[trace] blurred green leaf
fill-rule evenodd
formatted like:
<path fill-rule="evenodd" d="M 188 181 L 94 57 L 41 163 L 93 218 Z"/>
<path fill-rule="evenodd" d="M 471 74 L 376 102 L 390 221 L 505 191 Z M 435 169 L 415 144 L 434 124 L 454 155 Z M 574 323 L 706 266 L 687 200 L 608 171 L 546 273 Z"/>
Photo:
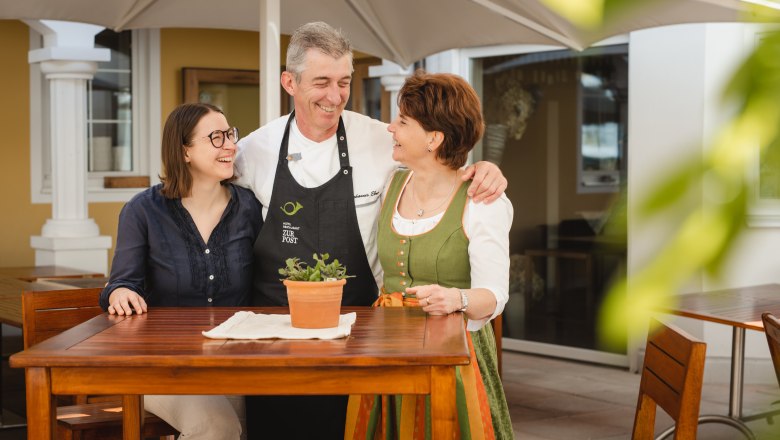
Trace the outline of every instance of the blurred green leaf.
<path fill-rule="evenodd" d="M 641 216 L 650 216 L 654 213 L 668 208 L 682 200 L 694 183 L 700 179 L 703 172 L 703 169 L 698 161 L 689 160 L 686 164 L 666 175 L 660 174 L 661 178 L 658 182 L 658 186 L 649 193 L 640 205 L 638 214 Z"/>

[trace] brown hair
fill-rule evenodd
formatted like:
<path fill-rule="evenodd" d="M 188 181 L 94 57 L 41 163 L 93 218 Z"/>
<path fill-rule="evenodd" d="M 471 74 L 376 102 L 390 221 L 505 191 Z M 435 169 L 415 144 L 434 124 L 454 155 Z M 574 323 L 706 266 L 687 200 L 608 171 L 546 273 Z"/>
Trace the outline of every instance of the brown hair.
<path fill-rule="evenodd" d="M 411 77 L 407 78 L 398 95 L 399 110 L 402 114 L 416 120 L 427 131 L 441 131 L 445 138 L 435 154 L 438 160 L 453 169 L 461 168 L 466 162 L 468 154 L 485 132 L 480 99 L 475 91 L 462 77 L 451 74 L 431 74 L 418 69 Z"/>
<path fill-rule="evenodd" d="M 197 125 L 204 116 L 212 112 L 223 114 L 222 110 L 212 104 L 198 103 L 191 103 L 178 106 L 169 114 L 163 129 L 161 150 L 162 160 L 162 174 L 160 178 L 163 185 L 161 191 L 162 195 L 167 198 L 182 198 L 190 195 L 192 186 L 192 176 L 185 158 L 184 149 L 190 145 L 194 131 Z M 232 178 L 221 181 L 223 184 L 234 180 L 238 177 L 234 174 Z"/>

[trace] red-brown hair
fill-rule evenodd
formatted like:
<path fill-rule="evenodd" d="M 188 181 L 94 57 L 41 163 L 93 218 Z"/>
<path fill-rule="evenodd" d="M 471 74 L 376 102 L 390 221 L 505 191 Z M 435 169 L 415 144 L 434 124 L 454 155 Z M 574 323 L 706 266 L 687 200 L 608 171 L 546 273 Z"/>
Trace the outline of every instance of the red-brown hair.
<path fill-rule="evenodd" d="M 222 110 L 212 104 L 198 103 L 191 103 L 178 106 L 169 114 L 163 129 L 161 150 L 162 160 L 162 174 L 160 178 L 163 185 L 161 191 L 162 195 L 167 198 L 183 198 L 190 195 L 192 186 L 192 176 L 185 158 L 184 149 L 190 145 L 194 131 L 197 125 L 204 116 L 212 112 L 223 114 Z M 234 180 L 238 177 L 234 174 L 232 178 L 221 181 L 223 184 Z"/>
<path fill-rule="evenodd" d="M 438 160 L 453 169 L 458 169 L 466 163 L 468 154 L 484 133 L 484 125 L 481 107 L 481 100 L 475 91 L 462 77 L 451 74 L 431 74 L 418 69 L 411 77 L 407 78 L 398 95 L 399 112 L 417 121 L 425 131 L 438 131 L 444 133 L 444 141 L 435 154 Z"/>

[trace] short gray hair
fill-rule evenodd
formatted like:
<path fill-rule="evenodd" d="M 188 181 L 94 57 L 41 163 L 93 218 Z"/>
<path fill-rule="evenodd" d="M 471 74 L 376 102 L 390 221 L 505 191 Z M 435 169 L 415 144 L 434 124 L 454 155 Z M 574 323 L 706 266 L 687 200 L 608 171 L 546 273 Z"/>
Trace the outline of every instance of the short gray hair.
<path fill-rule="evenodd" d="M 304 68 L 306 58 L 306 54 L 309 49 L 315 49 L 326 55 L 338 59 L 345 55 L 349 55 L 352 64 L 352 45 L 340 29 L 336 29 L 324 22 L 310 22 L 299 27 L 292 36 L 287 50 L 286 63 L 286 70 L 294 75 L 296 82 L 300 82 L 300 75 Z"/>

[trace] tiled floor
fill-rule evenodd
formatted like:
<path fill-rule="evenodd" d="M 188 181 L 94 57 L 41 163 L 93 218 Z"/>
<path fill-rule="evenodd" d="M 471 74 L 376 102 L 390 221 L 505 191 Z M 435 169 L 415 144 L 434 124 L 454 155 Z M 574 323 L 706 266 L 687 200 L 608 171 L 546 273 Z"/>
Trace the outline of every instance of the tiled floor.
<path fill-rule="evenodd" d="M 523 440 L 546 440 L 629 439 L 632 427 L 640 376 L 621 369 L 509 352 L 504 352 L 504 367 L 503 378 L 516 438 Z M 744 406 L 746 414 L 751 414 L 769 407 L 771 402 L 780 399 L 780 389 L 774 383 L 763 386 L 746 386 Z M 3 364 L 3 403 L 17 412 L 23 410 L 23 397 L 22 376 L 18 370 L 9 371 L 7 362 Z M 726 414 L 729 389 L 726 385 L 705 384 L 701 404 L 702 413 Z M 723 425 L 700 425 L 698 438 L 704 440 L 729 440 L 742 438 L 734 429 Z M 780 439 L 780 415 L 774 425 L 768 425 L 765 418 L 748 423 L 761 440 Z M 0 440 L 21 440 L 25 438 L 25 429 L 0 430 Z M 659 410 L 656 433 L 670 425 L 670 419 Z M 14 342 L 8 340 L 3 349 L 11 349 Z"/>
<path fill-rule="evenodd" d="M 524 440 L 630 439 L 637 398 L 640 376 L 621 369 L 515 353 L 505 351 L 503 379 L 509 405 L 516 438 Z M 767 409 L 773 401 L 780 399 L 780 389 L 774 383 L 762 386 L 746 386 L 744 396 L 744 414 L 752 414 Z M 702 393 L 701 414 L 727 414 L 728 385 L 705 384 Z M 720 424 L 706 424 L 699 427 L 697 438 L 707 440 L 727 440 L 744 438 L 733 428 Z M 774 425 L 768 425 L 765 418 L 748 423 L 759 439 L 780 439 L 780 414 Z M 656 424 L 656 434 L 671 425 L 671 420 L 659 409 Z"/>

